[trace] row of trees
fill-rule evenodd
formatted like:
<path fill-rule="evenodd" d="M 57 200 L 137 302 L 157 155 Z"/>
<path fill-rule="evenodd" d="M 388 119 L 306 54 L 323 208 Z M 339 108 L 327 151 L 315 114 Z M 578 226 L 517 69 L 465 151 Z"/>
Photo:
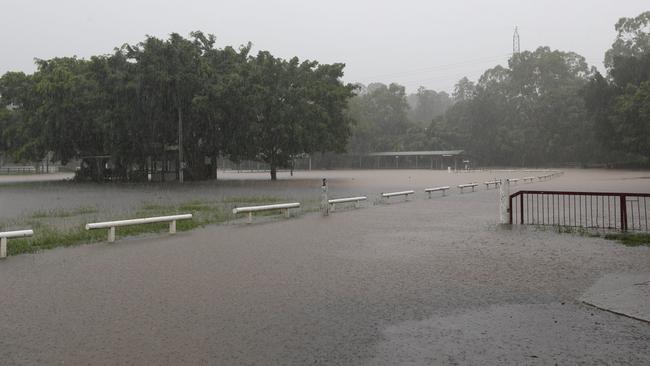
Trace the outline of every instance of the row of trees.
<path fill-rule="evenodd" d="M 432 119 L 440 117 L 454 104 L 453 100 L 446 92 L 438 92 L 421 87 L 413 94 L 407 95 L 404 87 L 395 83 L 388 84 L 372 83 L 367 86 L 357 83 L 358 90 L 356 95 L 349 103 L 349 113 L 352 119 L 356 122 L 353 126 L 352 133 L 348 150 L 355 154 L 363 154 L 368 152 L 414 150 L 425 149 L 431 145 L 431 137 L 426 134 Z"/>
<path fill-rule="evenodd" d="M 151 169 L 154 162 L 181 164 L 179 149 L 186 164 L 183 170 L 194 180 L 216 175 L 216 156 L 228 156 L 231 160 L 250 159 L 262 160 L 270 165 L 272 179 L 276 179 L 276 168 L 289 166 L 292 156 L 317 151 L 344 151 L 352 120 L 345 111 L 355 87 L 341 82 L 344 64 L 320 64 L 314 61 L 284 60 L 264 51 L 250 56 L 250 44 L 237 49 L 230 47 L 216 49 L 214 36 L 196 32 L 189 39 L 173 33 L 167 41 L 151 37 L 136 45 L 125 45 L 110 55 L 92 57 L 88 60 L 64 58 L 37 61 L 37 71 L 32 75 L 10 72 L 0 77 L 0 150 L 10 151 L 19 160 L 40 160 L 50 151 L 54 160 L 82 159 L 90 163 L 89 175 L 101 179 L 102 166 L 93 167 L 92 162 L 109 156 L 113 176 L 134 179 Z"/>
<path fill-rule="evenodd" d="M 343 64 L 321 65 L 314 61 L 284 60 L 263 51 L 251 56 L 249 47 L 215 49 L 215 37 L 196 32 L 188 39 L 173 33 L 167 41 L 151 37 L 136 45 L 126 45 L 107 56 L 98 56 L 85 60 L 66 58 L 37 61 L 38 69 L 34 74 L 8 73 L 0 78 L 0 149 L 21 160 L 40 160 L 47 154 L 57 161 L 109 155 L 117 174 L 130 179 L 152 167 L 152 161 L 178 164 L 179 135 L 190 178 L 200 179 L 216 175 L 216 156 L 226 156 L 235 161 L 246 159 L 268 162 L 273 180 L 279 167 L 287 167 L 294 156 L 319 151 L 349 152 L 355 154 L 384 151 L 464 149 L 483 165 L 533 166 L 572 163 L 600 163 L 650 165 L 650 11 L 633 18 L 622 18 L 615 26 L 617 34 L 611 49 L 605 54 L 606 76 L 589 66 L 581 55 L 544 48 L 514 54 L 506 66 L 497 66 L 486 71 L 475 83 L 464 77 L 457 84 L 452 95 L 423 88 L 408 96 L 404 87 L 397 84 L 342 84 Z M 100 168 L 90 171 L 98 177 Z"/>
<path fill-rule="evenodd" d="M 594 68 L 589 66 L 583 57 L 573 52 L 563 52 L 544 47 L 515 54 L 510 59 L 507 66 L 497 66 L 486 71 L 476 83 L 464 78 L 458 82 L 451 97 L 423 89 L 418 90 L 418 98 L 428 95 L 438 97 L 438 111 L 426 125 L 414 116 L 426 108 L 409 107 L 409 101 L 418 100 L 412 96 L 406 96 L 404 88 L 396 84 L 371 84 L 351 100 L 350 113 L 358 122 L 353 129 L 349 150 L 357 152 L 397 150 L 426 150 L 465 149 L 484 165 L 532 166 L 573 163 L 579 164 L 650 165 L 650 11 L 633 18 L 622 18 L 616 25 L 617 37 L 612 47 L 605 55 L 607 75 L 603 76 Z M 427 102 L 420 104 L 429 108 L 436 104 Z"/>

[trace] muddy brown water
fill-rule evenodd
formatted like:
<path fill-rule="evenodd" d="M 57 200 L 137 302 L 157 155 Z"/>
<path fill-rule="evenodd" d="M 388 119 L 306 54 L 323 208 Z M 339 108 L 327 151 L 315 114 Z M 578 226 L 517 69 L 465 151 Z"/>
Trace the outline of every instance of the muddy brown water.
<path fill-rule="evenodd" d="M 647 273 L 650 269 L 650 247 L 629 248 L 610 241 L 542 230 L 498 228 L 497 191 L 480 187 L 477 193 L 459 194 L 454 188 L 449 196 L 429 199 L 420 191 L 427 186 L 452 185 L 495 178 L 534 175 L 527 172 L 454 173 L 407 170 L 302 172 L 275 183 L 265 182 L 266 175 L 254 173 L 227 173 L 218 184 L 101 186 L 60 183 L 0 184 L 0 215 L 5 218 L 45 208 L 92 206 L 116 210 L 141 201 L 173 200 L 184 201 L 224 195 L 275 195 L 296 199 L 318 197 L 320 176 L 328 176 L 331 195 L 366 194 L 372 196 L 389 190 L 418 189 L 418 194 L 411 202 L 371 205 L 367 208 L 340 210 L 326 218 L 310 213 L 294 219 L 269 219 L 250 225 L 233 223 L 176 234 L 121 239 L 114 244 L 100 243 L 12 257 L 0 262 L 0 364 L 212 364 L 219 365 L 332 364 L 336 365 L 457 364 L 650 364 L 650 325 L 583 305 L 577 298 L 606 273 Z M 573 170 L 551 181 L 524 185 L 528 189 L 606 190 L 650 192 L 650 172 Z"/>

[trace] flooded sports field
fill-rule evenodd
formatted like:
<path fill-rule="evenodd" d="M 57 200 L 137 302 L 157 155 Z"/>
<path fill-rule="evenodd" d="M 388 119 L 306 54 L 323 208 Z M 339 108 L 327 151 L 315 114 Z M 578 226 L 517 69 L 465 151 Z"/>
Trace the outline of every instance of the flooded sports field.
<path fill-rule="evenodd" d="M 5 228 L 39 223 L 73 228 L 93 220 L 134 217 L 154 206 L 157 212 L 183 208 L 204 212 L 259 202 L 301 201 L 303 209 L 288 220 L 279 215 L 255 217 L 253 225 L 236 216 L 172 235 L 160 233 L 119 237 L 115 243 L 99 242 L 14 255 L 0 261 L 0 364 L 214 364 L 218 365 L 315 364 L 358 365 L 435 364 L 650 364 L 650 323 L 587 304 L 583 300 L 603 278 L 633 277 L 636 288 L 647 294 L 645 279 L 650 275 L 650 246 L 626 246 L 616 241 L 574 233 L 560 233 L 554 228 L 499 226 L 499 189 L 486 190 L 485 181 L 543 175 L 545 171 L 499 170 L 453 173 L 425 170 L 344 170 L 280 173 L 278 182 L 268 181 L 268 172 L 219 172 L 219 181 L 183 184 L 97 184 L 0 177 L 0 224 Z M 650 171 L 570 170 L 550 180 L 510 185 L 512 194 L 519 189 L 650 193 Z M 323 218 L 318 211 L 322 178 L 328 178 L 329 198 L 364 195 L 369 199 L 361 208 L 343 207 Z M 415 189 L 408 201 L 398 198 L 382 203 L 380 193 Z M 435 194 L 429 199 L 423 189 L 450 185 L 448 195 Z M 476 192 L 460 193 L 456 185 L 477 182 Z M 641 315 L 650 313 L 646 302 L 637 305 Z"/>

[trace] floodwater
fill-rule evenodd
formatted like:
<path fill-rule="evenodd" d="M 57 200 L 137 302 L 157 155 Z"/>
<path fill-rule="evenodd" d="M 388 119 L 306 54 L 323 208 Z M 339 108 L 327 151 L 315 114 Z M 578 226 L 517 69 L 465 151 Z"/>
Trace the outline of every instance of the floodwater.
<path fill-rule="evenodd" d="M 602 276 L 612 273 L 649 273 L 650 247 L 627 247 L 611 241 L 545 230 L 498 228 L 498 191 L 479 186 L 477 192 L 461 194 L 454 187 L 447 197 L 426 198 L 423 187 L 481 182 L 495 178 L 541 175 L 537 173 L 495 171 L 451 174 L 437 171 L 396 170 L 392 171 L 335 171 L 301 172 L 277 182 L 265 182 L 266 173 L 223 173 L 221 182 L 185 185 L 80 185 L 69 183 L 0 184 L 0 218 L 21 215 L 36 209 L 85 206 L 114 209 L 140 201 L 196 200 L 223 195 L 281 196 L 295 199 L 318 198 L 321 177 L 328 177 L 330 196 L 367 194 L 371 200 L 369 208 L 338 210 L 325 218 L 313 212 L 291 220 L 278 219 L 252 224 L 233 223 L 176 234 L 122 239 L 115 243 L 92 244 L 11 257 L 0 262 L 0 358 L 2 364 L 196 364 L 243 365 L 296 364 L 376 365 L 467 364 L 650 364 L 650 324 L 600 310 L 579 302 L 581 295 Z M 520 185 L 528 189 L 546 189 L 650 192 L 650 171 L 571 170 L 551 181 Z M 378 193 L 416 188 L 418 195 L 408 202 L 373 204 Z"/>

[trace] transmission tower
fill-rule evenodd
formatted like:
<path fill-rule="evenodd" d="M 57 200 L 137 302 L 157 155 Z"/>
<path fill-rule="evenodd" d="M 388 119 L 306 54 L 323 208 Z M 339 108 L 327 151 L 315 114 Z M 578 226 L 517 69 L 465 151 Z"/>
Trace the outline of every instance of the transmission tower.
<path fill-rule="evenodd" d="M 513 38 L 513 54 L 517 54 L 520 53 L 520 37 L 518 31 L 518 27 L 516 26 L 514 31 Z"/>

